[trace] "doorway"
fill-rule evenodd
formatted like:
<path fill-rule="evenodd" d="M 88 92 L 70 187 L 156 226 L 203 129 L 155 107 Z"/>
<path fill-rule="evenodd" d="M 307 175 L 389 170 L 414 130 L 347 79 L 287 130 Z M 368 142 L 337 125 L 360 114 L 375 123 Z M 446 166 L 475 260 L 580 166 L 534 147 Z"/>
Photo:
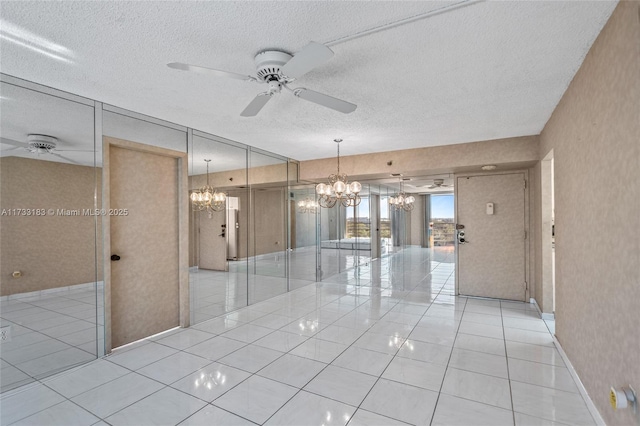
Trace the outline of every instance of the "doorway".
<path fill-rule="evenodd" d="M 527 292 L 526 267 L 526 244 L 527 232 L 525 207 L 526 189 L 526 175 L 522 172 L 490 175 L 462 176 L 457 177 L 456 205 L 458 229 L 458 240 L 457 255 L 458 261 L 457 276 L 459 294 L 473 296 L 525 301 Z"/>
<path fill-rule="evenodd" d="M 117 139 L 104 137 L 104 211 L 110 213 L 103 216 L 105 243 L 105 297 L 107 351 L 178 326 L 188 326 L 188 276 L 186 272 L 188 266 L 186 230 L 187 226 L 186 154 L 179 152 Z"/>
<path fill-rule="evenodd" d="M 541 290 L 535 297 L 543 315 L 553 315 L 555 312 L 555 224 L 554 179 L 554 164 L 553 149 L 541 160 L 541 225 L 542 229 L 541 236 L 541 251 L 542 281 Z"/>

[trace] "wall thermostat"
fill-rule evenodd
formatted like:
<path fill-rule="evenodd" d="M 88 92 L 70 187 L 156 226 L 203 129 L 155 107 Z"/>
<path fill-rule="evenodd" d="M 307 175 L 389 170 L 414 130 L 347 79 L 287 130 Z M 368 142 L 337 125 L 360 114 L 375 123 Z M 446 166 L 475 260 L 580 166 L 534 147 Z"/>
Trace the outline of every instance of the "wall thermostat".
<path fill-rule="evenodd" d="M 489 215 L 493 215 L 494 213 L 494 203 L 490 203 L 492 202 L 486 204 L 486 214 Z"/>

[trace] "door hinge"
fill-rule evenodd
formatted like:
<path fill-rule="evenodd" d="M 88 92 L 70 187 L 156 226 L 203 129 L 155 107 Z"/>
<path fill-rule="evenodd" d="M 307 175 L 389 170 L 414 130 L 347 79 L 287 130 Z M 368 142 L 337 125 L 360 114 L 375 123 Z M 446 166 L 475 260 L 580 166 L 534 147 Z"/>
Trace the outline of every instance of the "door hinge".
<path fill-rule="evenodd" d="M 523 182 L 523 186 L 526 190 L 527 186 L 527 182 L 525 179 Z"/>
<path fill-rule="evenodd" d="M 527 232 L 528 231 L 524 230 L 524 238 L 526 241 L 527 237 Z"/>

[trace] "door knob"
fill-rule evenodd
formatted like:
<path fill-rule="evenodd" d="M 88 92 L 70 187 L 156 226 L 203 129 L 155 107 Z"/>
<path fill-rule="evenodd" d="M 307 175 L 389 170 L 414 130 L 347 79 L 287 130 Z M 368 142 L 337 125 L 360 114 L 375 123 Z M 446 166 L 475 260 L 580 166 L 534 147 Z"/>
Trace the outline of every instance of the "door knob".
<path fill-rule="evenodd" d="M 116 254 L 112 254 L 110 258 L 112 262 L 113 261 L 119 261 L 121 257 L 120 256 Z"/>

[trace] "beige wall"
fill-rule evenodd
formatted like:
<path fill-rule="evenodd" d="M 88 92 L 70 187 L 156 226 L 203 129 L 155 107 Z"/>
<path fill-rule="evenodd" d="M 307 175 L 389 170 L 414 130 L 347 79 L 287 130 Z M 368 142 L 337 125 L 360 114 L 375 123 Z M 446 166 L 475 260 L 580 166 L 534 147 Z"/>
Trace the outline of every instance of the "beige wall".
<path fill-rule="evenodd" d="M 286 249 L 287 244 L 286 235 L 286 211 L 289 207 L 285 204 L 286 192 L 286 188 L 277 188 L 273 189 L 264 189 L 252 190 L 252 216 L 253 222 L 250 232 L 251 233 L 249 255 L 251 256 L 283 251 Z"/>
<path fill-rule="evenodd" d="M 631 385 L 640 389 L 640 283 L 639 279 L 640 247 L 640 41 L 639 2 L 621 1 L 594 44 L 541 134 L 541 158 L 553 149 L 555 166 L 556 286 L 556 334 L 594 402 L 609 425 L 628 425 L 636 423 L 630 410 L 613 411 L 608 402 L 609 386 Z"/>
<path fill-rule="evenodd" d="M 96 282 L 96 218 L 92 216 L 62 216 L 48 214 L 44 216 L 0 216 L 0 262 L 1 266 L 0 279 L 1 296 L 93 282 Z M 0 209 L 28 208 L 37 209 L 94 209 L 94 193 L 96 186 L 96 168 L 17 157 L 5 157 L 0 159 Z M 21 271 L 23 275 L 19 280 L 12 277 L 12 271 Z M 101 277 L 101 260 L 97 268 Z M 101 188 L 99 172 L 97 187 Z"/>
<path fill-rule="evenodd" d="M 413 174 L 446 172 L 446 173 L 478 170 L 481 165 L 490 164 L 500 164 L 511 168 L 532 166 L 539 158 L 539 136 L 522 137 L 452 145 L 341 157 L 341 171 L 351 176 L 383 176 L 388 178 L 391 173 Z M 325 159 L 305 161 L 300 163 L 300 180 L 307 181 L 324 181 L 330 173 L 334 173 L 337 166 L 335 157 Z M 391 167 L 386 163 L 392 162 Z"/>

